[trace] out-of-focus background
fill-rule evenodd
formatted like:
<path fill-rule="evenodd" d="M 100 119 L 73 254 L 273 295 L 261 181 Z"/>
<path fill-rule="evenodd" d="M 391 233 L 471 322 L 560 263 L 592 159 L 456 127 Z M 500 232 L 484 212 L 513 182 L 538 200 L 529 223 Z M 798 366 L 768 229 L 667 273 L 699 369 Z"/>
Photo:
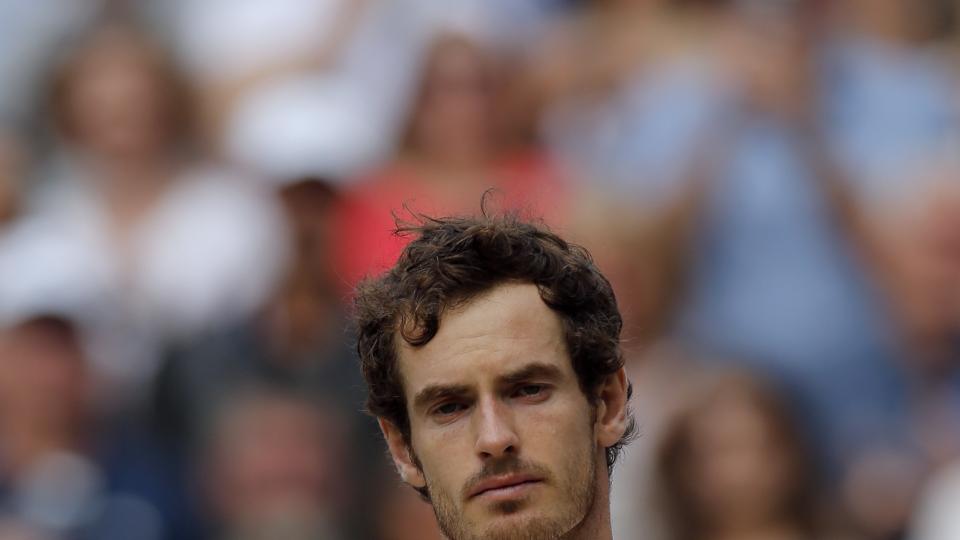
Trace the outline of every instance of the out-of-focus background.
<path fill-rule="evenodd" d="M 959 539 L 960 519 L 960 0 L 0 0 L 0 540 L 291 540 L 324 539 L 427 540 L 439 537 L 430 507 L 398 483 L 373 421 L 361 412 L 364 393 L 347 320 L 354 283 L 391 265 L 406 239 L 391 236 L 394 215 L 476 213 L 487 189 L 491 208 L 517 211 L 586 246 L 614 284 L 626 323 L 624 339 L 640 435 L 616 466 L 612 500 L 615 537 L 626 540 Z"/>

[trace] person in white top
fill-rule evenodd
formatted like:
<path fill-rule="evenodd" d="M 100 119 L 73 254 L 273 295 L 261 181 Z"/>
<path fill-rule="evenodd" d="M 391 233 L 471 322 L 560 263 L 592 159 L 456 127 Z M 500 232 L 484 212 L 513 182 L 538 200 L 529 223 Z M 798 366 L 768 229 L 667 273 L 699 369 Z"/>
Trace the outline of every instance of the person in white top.
<path fill-rule="evenodd" d="M 49 243 L 71 247 L 52 257 L 86 275 L 85 287 L 102 290 L 99 312 L 106 317 L 102 354 L 94 356 L 111 366 L 107 371 L 122 381 L 146 381 L 155 366 L 156 346 L 163 341 L 181 338 L 242 317 L 259 307 L 277 280 L 286 259 L 285 225 L 275 196 L 229 170 L 192 157 L 187 146 L 191 118 L 184 85 L 162 51 L 137 29 L 111 22 L 98 26 L 73 47 L 51 82 L 51 106 L 62 150 L 47 168 L 46 182 L 31 201 L 27 219 L 31 247 Z M 15 249 L 0 255 L 18 259 Z"/>

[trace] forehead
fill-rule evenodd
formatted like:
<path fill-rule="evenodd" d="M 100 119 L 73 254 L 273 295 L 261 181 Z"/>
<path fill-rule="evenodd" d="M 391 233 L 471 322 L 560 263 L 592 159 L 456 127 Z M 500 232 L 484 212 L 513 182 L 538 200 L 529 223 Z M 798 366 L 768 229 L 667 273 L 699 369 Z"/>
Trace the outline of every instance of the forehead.
<path fill-rule="evenodd" d="M 508 283 L 496 287 L 465 304 L 443 314 L 438 332 L 430 342 L 420 347 L 413 347 L 401 340 L 399 354 L 400 368 L 407 396 L 413 395 L 420 389 L 431 384 L 481 385 L 533 362 L 554 365 L 563 373 L 573 374 L 566 348 L 561 320 L 542 300 L 535 285 Z"/>

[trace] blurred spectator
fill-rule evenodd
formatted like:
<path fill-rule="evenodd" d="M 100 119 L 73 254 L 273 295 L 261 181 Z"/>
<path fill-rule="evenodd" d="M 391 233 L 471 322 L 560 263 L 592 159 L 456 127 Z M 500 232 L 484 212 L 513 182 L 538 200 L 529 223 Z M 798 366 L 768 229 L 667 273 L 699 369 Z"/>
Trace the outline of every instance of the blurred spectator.
<path fill-rule="evenodd" d="M 634 386 L 631 406 L 640 434 L 624 451 L 617 463 L 612 485 L 611 520 L 615 538 L 642 538 L 652 540 L 666 539 L 669 523 L 664 513 L 658 492 L 657 469 L 657 454 L 665 432 L 672 428 L 674 418 L 689 404 L 710 378 L 710 370 L 694 351 L 686 349 L 683 344 L 663 341 L 638 347 L 625 340 L 629 348 L 625 352 L 628 377 Z"/>
<path fill-rule="evenodd" d="M 284 277 L 260 310 L 250 316 L 224 327 L 178 343 L 167 356 L 156 383 L 156 412 L 160 430 L 175 449 L 189 454 L 203 438 L 207 420 L 220 406 L 223 399 L 251 384 L 270 384 L 296 391 L 324 407 L 341 425 L 340 438 L 330 443 L 350 447 L 350 459 L 365 464 L 351 477 L 356 489 L 339 495 L 341 517 L 348 525 L 360 528 L 374 526 L 365 516 L 364 505 L 371 503 L 368 491 L 378 482 L 385 463 L 375 422 L 363 414 L 363 384 L 353 351 L 348 347 L 352 339 L 347 329 L 338 288 L 332 274 L 330 248 L 338 231 L 333 228 L 332 210 L 337 196 L 328 182 L 308 178 L 289 182 L 277 190 L 287 218 L 293 257 Z M 370 532 L 358 532 L 359 537 L 367 537 Z"/>
<path fill-rule="evenodd" d="M 187 89 L 158 47 L 133 26 L 105 21 L 83 36 L 64 59 L 52 82 L 52 113 L 64 150 L 49 165 L 41 191 L 33 201 L 31 218 L 44 224 L 33 243 L 66 242 L 72 247 L 59 261 L 88 274 L 86 287 L 100 293 L 104 318 L 94 360 L 111 389 L 111 397 L 131 398 L 153 373 L 157 343 L 172 336 L 182 336 L 231 321 L 258 308 L 283 264 L 282 219 L 272 199 L 227 170 L 200 163 L 190 154 L 189 133 L 191 119 Z"/>
<path fill-rule="evenodd" d="M 874 537 L 902 536 L 920 486 L 929 472 L 960 453 L 960 382 L 956 336 L 960 312 L 957 252 L 960 204 L 956 191 L 960 177 L 957 148 L 960 143 L 960 81 L 943 49 L 936 46 L 944 37 L 943 3 L 932 0 L 909 4 L 892 0 L 869 2 L 850 0 L 834 4 L 830 39 L 826 41 L 822 79 L 824 125 L 828 143 L 855 199 L 859 237 L 884 303 L 891 313 L 888 333 L 892 355 L 900 361 L 904 413 L 889 425 L 901 424 L 896 438 L 857 445 L 843 487 L 846 503 L 860 527 Z"/>
<path fill-rule="evenodd" d="M 889 336 L 890 324 L 856 249 L 849 226 L 849 193 L 831 158 L 818 115 L 822 102 L 817 75 L 817 14 L 808 3 L 770 5 L 751 4 L 736 8 L 734 26 L 741 30 L 726 36 L 729 72 L 739 83 L 739 101 L 731 108 L 723 127 L 722 152 L 717 152 L 696 226 L 687 296 L 681 312 L 680 336 L 721 358 L 757 358 L 748 366 L 787 382 L 804 402 L 804 422 L 813 427 L 825 459 L 841 469 L 860 448 L 881 441 L 904 441 L 907 406 L 904 385 Z"/>
<path fill-rule="evenodd" d="M 528 74 L 519 88 L 515 116 L 544 114 L 537 129 L 550 152 L 590 196 L 617 201 L 607 212 L 607 220 L 587 244 L 593 250 L 614 238 L 622 270 L 613 272 L 620 303 L 627 313 L 626 335 L 642 342 L 654 341 L 675 327 L 690 263 L 689 243 L 702 208 L 707 173 L 713 174 L 718 156 L 724 156 L 728 110 L 732 105 L 732 85 L 723 69 L 721 40 L 730 25 L 723 11 L 726 2 L 618 1 L 585 1 L 583 8 L 553 27 L 542 44 L 528 57 Z M 583 206 L 578 192 L 576 209 Z"/>
<path fill-rule="evenodd" d="M 883 206 L 882 222 L 876 222 L 873 230 L 879 274 L 895 307 L 902 332 L 905 352 L 913 369 L 928 376 L 946 373 L 957 368 L 957 345 L 955 338 L 960 328 L 960 246 L 960 161 L 956 165 L 939 170 L 939 178 L 927 180 L 925 186 L 914 188 L 910 194 Z"/>
<path fill-rule="evenodd" d="M 951 67 L 952 60 L 934 47 L 939 19 L 936 0 L 907 3 L 897 0 L 845 0 L 834 4 L 832 30 L 827 36 L 823 82 L 825 99 L 824 108 L 830 144 L 862 202 L 874 204 L 890 201 L 923 187 L 928 167 L 950 157 L 956 160 L 956 149 L 960 141 L 960 101 L 958 97 L 958 74 Z"/>
<path fill-rule="evenodd" d="M 351 286 L 365 275 L 383 270 L 395 261 L 405 242 L 404 238 L 392 235 L 395 214 L 401 215 L 405 205 L 415 212 L 436 215 L 477 211 L 483 194 L 491 188 L 499 189 L 506 208 L 517 208 L 551 222 L 566 202 L 557 172 L 539 152 L 502 147 L 510 134 L 504 133 L 498 99 L 503 86 L 495 61 L 480 45 L 461 35 L 447 34 L 438 37 L 427 55 L 420 88 L 412 107 L 399 155 L 381 171 L 363 179 L 356 187 L 345 194 L 339 225 L 342 232 L 337 254 L 337 272 L 344 285 Z"/>
<path fill-rule="evenodd" d="M 348 538 L 341 523 L 344 502 L 350 499 L 349 492 L 357 486 L 349 484 L 344 459 L 348 450 L 343 443 L 342 426 L 335 414 L 315 407 L 310 401 L 283 391 L 263 389 L 242 392 L 226 402 L 211 424 L 206 451 L 200 463 L 200 473 L 205 481 L 216 522 L 212 537 L 228 540 L 303 540 Z"/>
<path fill-rule="evenodd" d="M 21 313 L 22 320 L 4 327 L 0 336 L 0 467 L 0 512 L 8 519 L 40 534 L 69 539 L 141 538 L 145 539 L 190 538 L 189 520 L 177 483 L 178 478 L 152 446 L 130 432 L 103 430 L 91 407 L 89 369 L 76 327 L 68 318 L 40 313 Z"/>
<path fill-rule="evenodd" d="M 960 259 L 956 257 L 960 224 L 960 198 L 955 181 L 949 180 L 933 189 L 917 188 L 917 193 L 894 204 L 887 204 L 883 224 L 874 229 L 878 272 L 895 312 L 909 401 L 905 440 L 893 447 L 874 444 L 862 448 L 845 480 L 844 494 L 860 525 L 880 537 L 902 529 L 906 524 L 921 484 L 929 474 L 960 455 L 960 349 L 956 338 L 960 324 Z"/>
<path fill-rule="evenodd" d="M 775 391 L 751 377 L 725 374 L 701 390 L 672 422 L 663 437 L 657 460 L 663 507 L 669 523 L 668 539 L 719 540 L 837 538 L 826 521 L 822 511 L 829 503 L 819 489 L 817 476 L 798 425 Z"/>
<path fill-rule="evenodd" d="M 279 220 L 271 201 L 230 173 L 193 162 L 189 152 L 190 106 L 186 87 L 158 48 L 136 29 L 107 23 L 91 32 L 65 61 L 53 84 L 54 115 L 69 154 L 62 175 L 39 202 L 62 219 L 90 220 L 71 224 L 88 227 L 90 236 L 100 232 L 115 257 L 141 259 L 140 263 L 129 263 L 144 280 L 160 280 L 143 287 L 195 287 L 190 296 L 179 291 L 178 305 L 162 308 L 184 310 L 180 324 L 204 324 L 204 317 L 231 316 L 230 309 L 241 310 L 255 304 L 281 261 L 263 261 L 263 254 L 282 255 L 275 250 L 265 252 L 274 242 Z M 198 250 L 211 250 L 216 256 L 177 265 L 187 272 L 176 286 L 165 281 L 174 279 L 161 273 L 173 270 L 164 256 L 163 247 L 190 240 L 196 243 L 180 245 L 179 256 L 196 254 Z M 154 303 L 174 301 L 160 295 L 176 291 L 152 291 Z M 190 239 L 176 235 L 185 227 L 190 227 Z M 153 239 L 150 231 L 156 227 L 163 238 Z M 161 326 L 176 326 L 172 320 L 160 320 Z M 250 289 L 242 299 L 238 289 Z M 240 264 L 244 277 L 236 276 Z"/>
<path fill-rule="evenodd" d="M 728 89 L 722 73 L 714 66 L 717 39 L 725 26 L 718 8 L 726 2 L 698 2 L 615 0 L 590 2 L 570 19 L 556 26 L 529 63 L 527 110 L 544 109 L 541 131 L 548 146 L 579 179 L 597 189 L 628 197 L 645 212 L 656 212 L 683 194 L 701 146 L 709 142 L 711 125 L 722 111 Z"/>
<path fill-rule="evenodd" d="M 425 51 L 439 29 L 452 29 L 472 35 L 498 49 L 511 51 L 532 39 L 552 11 L 557 9 L 555 0 L 517 2 L 498 0 L 451 0 L 443 2 L 428 0 L 283 0 L 279 2 L 181 2 L 176 28 L 185 58 L 195 68 L 206 110 L 204 129 L 232 160 L 283 177 L 310 175 L 348 179 L 367 172 L 389 158 L 401 133 Z M 288 135 L 281 145 L 273 135 L 280 130 Z"/>
<path fill-rule="evenodd" d="M 331 274 L 330 249 L 336 232 L 331 223 L 336 196 L 328 184 L 318 179 L 306 179 L 290 183 L 278 191 L 285 210 L 291 234 L 292 258 L 284 278 L 276 287 L 261 310 L 231 325 L 184 341 L 175 346 L 159 380 L 159 411 L 175 439 L 184 442 L 196 441 L 197 424 L 214 409 L 222 396 L 253 381 L 268 381 L 297 388 L 322 400 L 336 405 L 341 415 L 354 421 L 363 405 L 362 380 L 348 345 L 349 338 L 336 285 Z"/>

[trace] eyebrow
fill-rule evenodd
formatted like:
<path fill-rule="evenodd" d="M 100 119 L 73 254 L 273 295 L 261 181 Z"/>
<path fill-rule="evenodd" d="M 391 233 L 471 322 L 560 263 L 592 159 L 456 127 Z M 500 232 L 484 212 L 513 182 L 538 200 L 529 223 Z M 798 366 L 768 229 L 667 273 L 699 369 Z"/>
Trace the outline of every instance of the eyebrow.
<path fill-rule="evenodd" d="M 497 378 L 497 386 L 502 388 L 512 386 L 522 382 L 537 379 L 549 381 L 555 381 L 562 378 L 561 370 L 556 366 L 550 364 L 535 362 L 503 375 Z M 455 385 L 433 384 L 424 388 L 417 393 L 413 401 L 414 409 L 421 410 L 425 408 L 430 404 L 444 399 L 459 398 L 468 395 L 472 392 L 471 387 L 467 385 Z"/>
<path fill-rule="evenodd" d="M 414 408 L 418 410 L 424 409 L 431 403 L 448 398 L 461 397 L 467 395 L 471 392 L 470 387 L 466 385 L 450 385 L 434 384 L 426 387 L 417 393 L 414 399 Z"/>
<path fill-rule="evenodd" d="M 506 374 L 498 378 L 498 385 L 504 387 L 514 385 L 518 383 L 536 379 L 551 381 L 555 381 L 562 378 L 561 370 L 557 366 L 545 363 L 535 362 L 522 367 L 515 371 Z"/>

